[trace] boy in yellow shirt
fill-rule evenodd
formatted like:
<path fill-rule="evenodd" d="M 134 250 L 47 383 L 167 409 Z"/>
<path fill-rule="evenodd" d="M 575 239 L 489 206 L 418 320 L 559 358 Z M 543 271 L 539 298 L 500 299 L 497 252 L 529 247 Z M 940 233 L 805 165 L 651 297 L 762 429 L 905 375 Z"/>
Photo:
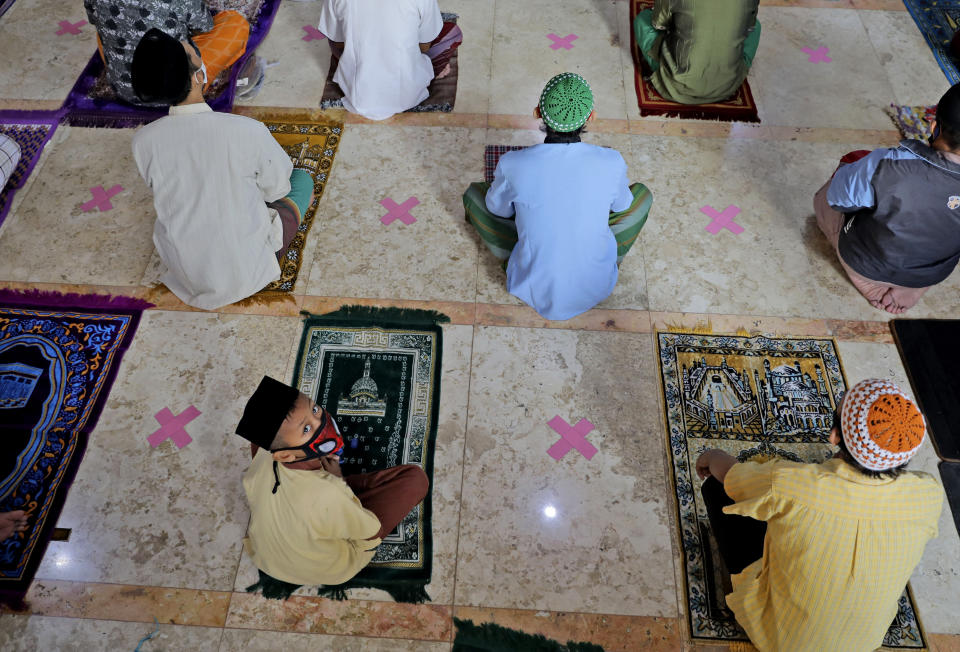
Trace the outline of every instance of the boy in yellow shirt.
<path fill-rule="evenodd" d="M 266 574 L 281 581 L 301 585 L 339 585 L 349 580 L 370 562 L 382 538 L 391 532 L 427 494 L 430 480 L 419 466 L 401 465 L 377 472 L 342 477 L 338 454 L 344 443 L 332 415 L 297 390 L 266 375 L 246 406 L 236 432 L 259 448 L 243 480 L 252 518 L 244 545 L 256 566 Z"/>

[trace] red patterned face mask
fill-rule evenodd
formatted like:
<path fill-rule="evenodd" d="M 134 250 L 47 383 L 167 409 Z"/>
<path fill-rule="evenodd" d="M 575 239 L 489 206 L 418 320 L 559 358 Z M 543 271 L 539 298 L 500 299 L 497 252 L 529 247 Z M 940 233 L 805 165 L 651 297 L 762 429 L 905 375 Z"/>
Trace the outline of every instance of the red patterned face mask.
<path fill-rule="evenodd" d="M 296 451 L 302 451 L 306 456 L 295 461 L 299 462 L 321 458 L 331 454 L 341 455 L 344 448 L 344 443 L 338 427 L 332 416 L 324 409 L 322 413 L 322 420 L 315 436 L 308 442 L 299 446 L 274 449 L 270 452 L 285 451 L 289 450 Z"/>

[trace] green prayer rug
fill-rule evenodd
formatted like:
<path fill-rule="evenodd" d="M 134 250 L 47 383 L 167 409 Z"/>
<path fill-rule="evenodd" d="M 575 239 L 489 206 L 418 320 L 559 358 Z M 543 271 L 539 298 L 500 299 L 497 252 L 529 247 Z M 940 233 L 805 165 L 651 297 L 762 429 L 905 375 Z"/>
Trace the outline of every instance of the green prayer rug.
<path fill-rule="evenodd" d="M 340 462 L 343 475 L 373 472 L 404 464 L 419 465 L 432 480 L 439 405 L 442 356 L 442 322 L 450 321 L 446 316 L 430 311 L 350 306 L 326 315 L 307 315 L 298 352 L 293 385 L 331 413 L 340 427 L 345 446 Z M 432 566 L 432 510 L 430 493 L 380 544 L 372 561 L 356 577 L 341 585 L 320 587 L 318 595 L 345 600 L 345 590 L 353 588 L 373 588 L 387 591 L 398 602 L 423 602 L 430 599 L 424 587 L 430 582 Z M 260 591 L 267 597 L 284 598 L 300 587 L 273 579 L 261 572 L 259 582 L 247 591 Z"/>
<path fill-rule="evenodd" d="M 456 632 L 452 652 L 605 652 L 602 647 L 591 643 L 568 641 L 565 645 L 538 634 L 531 634 L 490 623 L 476 625 L 471 621 L 454 618 Z"/>
<path fill-rule="evenodd" d="M 681 544 L 685 597 L 692 636 L 696 642 L 743 641 L 748 639 L 724 601 L 731 588 L 712 534 L 695 473 L 695 460 L 706 448 L 720 448 L 742 461 L 779 457 L 798 462 L 820 463 L 832 457 L 835 449 L 828 442 L 834 408 L 847 386 L 834 339 L 717 335 L 658 331 L 657 338 L 667 436 L 666 442 L 675 493 Z M 884 639 L 884 649 L 925 649 L 925 640 L 908 585 L 899 600 L 899 610 Z"/>

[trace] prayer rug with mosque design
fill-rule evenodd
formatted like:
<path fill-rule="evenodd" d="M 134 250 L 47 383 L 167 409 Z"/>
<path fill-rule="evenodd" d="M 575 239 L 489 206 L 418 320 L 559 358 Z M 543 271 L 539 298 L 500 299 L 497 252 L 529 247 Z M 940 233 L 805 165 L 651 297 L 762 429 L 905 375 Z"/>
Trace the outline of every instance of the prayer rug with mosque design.
<path fill-rule="evenodd" d="M 639 12 L 653 7 L 654 0 L 630 0 L 630 20 L 631 48 L 634 64 L 635 87 L 641 116 L 661 116 L 734 122 L 760 122 L 757 106 L 748 83 L 746 79 L 733 97 L 725 101 L 696 105 L 687 105 L 668 100 L 659 95 L 651 83 L 644 79 L 644 68 L 643 57 L 639 49 L 633 24 Z"/>
<path fill-rule="evenodd" d="M 15 192 L 22 188 L 38 161 L 43 149 L 52 137 L 61 117 L 60 112 L 34 111 L 0 111 L 0 133 L 17 142 L 21 150 L 20 160 L 6 184 L 0 190 L 0 226 L 10 209 Z"/>
<path fill-rule="evenodd" d="M 64 120 L 73 126 L 90 127 L 123 128 L 136 127 L 153 121 L 167 114 L 166 107 L 143 107 L 130 104 L 118 98 L 106 77 L 106 71 L 100 53 L 95 51 L 68 96 L 63 107 L 65 113 Z M 233 107 L 237 89 L 237 80 L 244 65 L 266 37 L 279 8 L 280 0 L 208 0 L 207 5 L 214 11 L 232 10 L 240 13 L 250 21 L 250 30 L 245 53 L 228 69 L 224 71 L 211 82 L 205 93 L 206 101 L 214 111 L 229 112 Z"/>
<path fill-rule="evenodd" d="M 951 54 L 950 46 L 955 34 L 960 30 L 960 4 L 955 0 L 903 0 L 904 4 L 930 48 L 935 59 L 951 84 L 960 83 L 960 72 L 957 59 Z"/>
<path fill-rule="evenodd" d="M 306 240 L 314 221 L 319 203 L 328 182 L 343 132 L 343 123 L 318 114 L 306 114 L 302 111 L 289 113 L 266 109 L 246 109 L 237 112 L 261 120 L 290 157 L 295 167 L 307 171 L 314 180 L 314 198 L 301 220 L 298 230 L 280 263 L 281 276 L 258 293 L 256 297 L 268 297 L 273 294 L 285 294 L 293 291 L 300 270 Z"/>
<path fill-rule="evenodd" d="M 340 463 L 344 475 L 379 471 L 402 464 L 418 464 L 432 480 L 439 408 L 442 361 L 442 324 L 450 319 L 433 311 L 347 306 L 327 315 L 308 315 L 305 322 L 295 368 L 293 385 L 334 415 L 346 445 Z M 396 601 L 418 603 L 430 600 L 426 590 L 432 571 L 432 504 L 430 494 L 381 542 L 372 561 L 356 577 L 341 585 L 319 587 L 318 595 L 343 600 L 350 588 L 372 588 L 387 591 Z M 260 581 L 246 590 L 274 598 L 287 598 L 298 586 L 271 578 L 260 570 Z"/>
<path fill-rule="evenodd" d="M 130 298 L 0 290 L 0 436 L 0 513 L 24 509 L 28 520 L 27 530 L 0 541 L 0 600 L 16 603 L 22 599 L 43 556 L 92 431 L 101 412 L 123 356 L 137 328 L 142 311 L 153 304 Z"/>
<path fill-rule="evenodd" d="M 694 469 L 697 457 L 706 448 L 719 448 L 744 461 L 779 457 L 794 461 L 817 463 L 832 458 L 834 449 L 828 442 L 834 408 L 847 386 L 834 339 L 756 337 L 667 332 L 657 332 L 658 350 L 667 432 L 666 442 L 680 530 L 685 598 L 692 635 L 696 641 L 747 641 L 747 637 L 726 605 L 724 595 L 732 590 L 712 533 Z M 908 585 L 899 601 L 899 610 L 884 640 L 884 649 L 925 649 L 925 639 Z"/>

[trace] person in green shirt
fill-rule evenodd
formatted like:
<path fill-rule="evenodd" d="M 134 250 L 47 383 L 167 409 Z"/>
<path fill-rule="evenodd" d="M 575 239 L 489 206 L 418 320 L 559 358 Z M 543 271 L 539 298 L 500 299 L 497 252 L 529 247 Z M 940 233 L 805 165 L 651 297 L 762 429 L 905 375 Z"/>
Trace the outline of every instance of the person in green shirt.
<path fill-rule="evenodd" d="M 650 81 L 659 94 L 669 100 L 685 104 L 701 104 L 726 100 L 734 95 L 746 77 L 758 47 L 761 29 L 757 17 L 759 0 L 655 0 L 653 8 L 639 12 L 635 20 L 634 28 L 638 46 L 652 74 Z"/>

